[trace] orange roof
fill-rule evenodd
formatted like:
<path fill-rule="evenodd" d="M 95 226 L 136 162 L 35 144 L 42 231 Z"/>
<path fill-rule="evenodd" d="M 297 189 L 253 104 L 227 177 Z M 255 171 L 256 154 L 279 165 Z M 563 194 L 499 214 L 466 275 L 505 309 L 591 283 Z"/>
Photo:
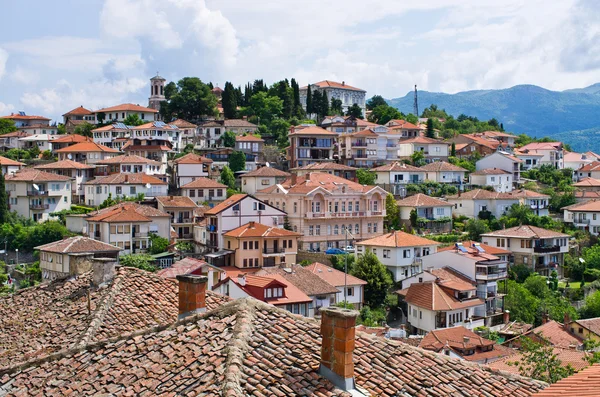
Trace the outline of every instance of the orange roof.
<path fill-rule="evenodd" d="M 480 136 L 476 134 L 463 134 L 465 135 L 460 135 L 469 139 L 474 143 L 481 144 L 479 145 L 485 146 L 494 150 L 496 150 L 500 143 L 498 140 L 494 139 L 488 139 L 484 137 Z"/>
<path fill-rule="evenodd" d="M 572 366 L 576 371 L 581 370 L 589 366 L 589 364 L 585 359 L 587 355 L 585 352 L 578 350 L 557 348 L 553 348 L 552 352 L 561 363 L 561 366 L 565 367 L 568 365 Z M 487 365 L 488 367 L 518 375 L 527 376 L 527 373 L 521 374 L 518 365 L 512 365 L 509 363 L 518 363 L 523 357 L 521 353 L 517 351 L 516 354 L 502 358 Z M 598 396 L 597 392 L 595 394 L 591 394 L 587 396 Z M 549 395 L 558 397 L 563 395 L 553 395 Z"/>
<path fill-rule="evenodd" d="M 600 187 L 600 180 L 589 177 L 587 177 L 582 179 L 578 182 L 573 184 L 574 187 Z"/>
<path fill-rule="evenodd" d="M 212 160 L 194 153 L 189 153 L 187 154 L 174 160 L 175 165 L 176 164 L 196 164 L 211 163 L 214 161 Z"/>
<path fill-rule="evenodd" d="M 463 168 L 444 161 L 440 161 L 438 162 L 433 162 L 420 167 L 421 170 L 436 172 L 466 172 L 467 170 Z"/>
<path fill-rule="evenodd" d="M 504 170 L 496 168 L 487 168 L 489 169 L 484 169 L 473 172 L 469 175 L 502 175 L 507 174 L 509 175 L 512 174 Z"/>
<path fill-rule="evenodd" d="M 119 151 L 94 142 L 82 142 L 54 151 L 57 153 L 71 153 L 92 152 L 101 152 L 114 153 L 118 153 Z"/>
<path fill-rule="evenodd" d="M 328 171 L 356 171 L 357 168 L 338 163 L 328 162 L 317 162 L 315 163 L 311 163 L 301 167 L 295 168 L 292 170 L 312 170 L 319 171 L 323 170 Z"/>
<path fill-rule="evenodd" d="M 461 242 L 464 248 L 469 252 L 474 254 L 478 254 L 478 251 L 474 247 L 474 245 L 479 245 L 487 254 L 494 255 L 509 255 L 513 253 L 511 251 L 481 243 L 474 241 L 469 240 Z M 438 252 L 449 251 L 455 250 L 457 248 L 453 245 L 451 245 L 446 247 L 437 249 Z"/>
<path fill-rule="evenodd" d="M 401 140 L 398 145 L 410 143 L 425 144 L 443 144 L 450 145 L 449 143 L 439 140 L 426 137 L 413 137 L 415 138 L 410 138 L 405 140 Z"/>
<path fill-rule="evenodd" d="M 378 136 L 376 133 L 369 129 L 366 129 L 358 131 L 348 134 L 349 136 L 358 137 L 376 137 Z"/>
<path fill-rule="evenodd" d="M 448 206 L 454 206 L 451 203 L 432 197 L 426 195 L 421 193 L 417 194 L 397 201 L 397 205 L 401 207 L 425 207 Z"/>
<path fill-rule="evenodd" d="M 476 287 L 476 283 L 472 280 L 466 276 L 458 272 L 454 269 L 450 267 L 442 267 L 444 268 L 426 270 L 425 272 L 429 273 L 437 278 L 440 286 L 454 290 L 463 292 L 466 291 L 473 291 Z"/>
<path fill-rule="evenodd" d="M 95 164 L 101 165 L 122 164 L 146 164 L 153 165 L 162 166 L 162 163 L 160 162 L 136 155 L 130 154 L 124 154 L 126 155 L 121 155 L 99 161 Z"/>
<path fill-rule="evenodd" d="M 73 178 L 67 176 L 59 175 L 43 171 L 28 168 L 26 169 L 22 169 L 17 172 L 13 174 L 7 175 L 5 178 L 6 181 L 17 181 L 34 182 L 69 181 L 73 179 Z"/>
<path fill-rule="evenodd" d="M 440 245 L 438 242 L 421 237 L 401 231 L 393 231 L 393 232 L 358 242 L 357 245 L 389 247 L 405 247 L 428 246 Z"/>
<path fill-rule="evenodd" d="M 405 298 L 406 302 L 425 309 L 435 311 L 447 311 L 482 305 L 485 304 L 483 300 L 478 298 L 460 301 L 455 298 L 444 290 L 440 285 L 434 281 L 418 283 L 411 284 L 407 289 Z"/>
<path fill-rule="evenodd" d="M 342 83 L 326 80 L 315 83 L 311 83 L 310 85 L 312 90 L 314 85 L 320 88 L 334 88 L 345 89 L 349 90 L 367 92 L 363 90 L 355 87 L 353 87 L 348 85 L 343 82 Z M 305 86 L 300 88 L 301 89 L 306 89 L 309 87 Z"/>
<path fill-rule="evenodd" d="M 542 238 L 569 237 L 569 235 L 562 233 L 529 225 L 522 225 L 511 228 L 499 230 L 482 234 L 482 236 L 501 237 L 526 238 L 531 238 L 538 239 Z"/>
<path fill-rule="evenodd" d="M 89 213 L 86 219 L 87 221 L 98 222 L 126 222 L 130 221 L 135 222 L 151 222 L 153 217 L 170 217 L 170 215 L 155 208 L 149 206 L 131 202 L 123 202 L 110 207 Z"/>
<path fill-rule="evenodd" d="M 19 137 L 26 137 L 31 135 L 23 131 L 13 131 L 15 132 L 5 133 L 7 134 L 0 135 L 0 138 Z"/>
<path fill-rule="evenodd" d="M 241 178 L 248 177 L 289 177 L 291 174 L 288 173 L 275 168 L 269 167 L 261 167 L 249 172 L 241 175 Z"/>
<path fill-rule="evenodd" d="M 535 151 L 540 150 L 561 150 L 563 145 L 562 142 L 533 142 L 523 146 L 518 150 L 522 151 L 531 150 Z"/>
<path fill-rule="evenodd" d="M 366 285 L 367 282 L 360 279 L 349 274 L 347 274 L 332 267 L 322 264 L 318 262 L 315 262 L 305 267 L 305 268 L 311 271 L 330 284 L 336 287 L 344 286 L 346 284 L 351 286 L 354 285 Z M 344 283 L 346 279 L 347 283 Z"/>
<path fill-rule="evenodd" d="M 154 121 L 151 121 L 137 126 L 131 127 L 131 129 L 136 130 L 154 129 L 167 130 L 172 130 L 177 129 L 177 127 L 166 123 L 157 125 L 158 122 Z"/>
<path fill-rule="evenodd" d="M 3 166 L 23 166 L 26 164 L 18 161 L 17 161 L 1 156 L 0 157 L 0 165 Z"/>
<path fill-rule="evenodd" d="M 561 208 L 564 209 L 575 212 L 595 212 L 600 211 L 600 200 L 596 200 L 592 199 L 581 203 L 577 203 L 566 207 Z"/>
<path fill-rule="evenodd" d="M 482 189 L 475 189 L 463 193 L 460 195 L 453 195 L 447 196 L 447 199 L 460 200 L 476 200 L 474 199 L 483 200 L 517 200 L 527 198 L 549 198 L 550 196 L 540 193 L 523 189 L 518 190 L 514 190 L 510 192 L 504 192 L 504 193 Z"/>
<path fill-rule="evenodd" d="M 247 238 L 264 237 L 268 238 L 287 237 L 298 237 L 302 235 L 285 229 L 267 226 L 263 224 L 255 222 L 250 222 L 224 234 L 224 236 L 239 238 Z"/>
<path fill-rule="evenodd" d="M 114 184 L 135 184 L 139 185 L 143 184 L 160 185 L 166 185 L 167 183 L 153 176 L 142 173 L 135 174 L 123 173 L 119 173 L 101 177 L 89 181 L 84 184 L 91 185 Z"/>
<path fill-rule="evenodd" d="M 145 107 L 129 103 L 124 103 L 126 104 L 122 104 L 97 110 L 93 113 L 105 112 L 103 113 L 109 112 L 130 111 L 137 112 L 154 113 L 158 113 L 158 110 Z"/>
<path fill-rule="evenodd" d="M 330 192 L 338 190 L 343 186 L 356 192 L 367 192 L 378 187 L 374 186 L 362 185 L 358 183 L 332 174 L 320 172 L 310 172 L 303 176 L 296 177 L 296 185 L 291 185 L 292 179 L 290 178 L 280 184 L 285 188 L 289 194 L 306 194 L 318 188 L 320 188 Z M 269 193 L 277 187 L 276 185 L 259 191 L 262 193 Z"/>
<path fill-rule="evenodd" d="M 84 164 L 70 160 L 63 160 L 43 165 L 35 166 L 34 169 L 92 169 L 95 167 L 88 165 Z"/>
<path fill-rule="evenodd" d="M 91 115 L 92 113 L 93 112 L 87 109 L 82 106 L 80 106 L 64 114 L 63 115 L 63 116 L 72 115 Z"/>
<path fill-rule="evenodd" d="M 185 208 L 189 208 L 191 207 L 196 208 L 197 206 L 189 197 L 183 196 L 157 196 L 156 199 L 163 207 L 169 208 L 174 207 Z"/>
<path fill-rule="evenodd" d="M 385 125 L 387 125 L 392 129 L 397 129 L 401 128 L 408 129 L 419 129 L 419 127 L 405 120 L 401 120 L 393 119 L 395 120 L 391 120 Z"/>
<path fill-rule="evenodd" d="M 197 125 L 182 119 L 177 119 L 169 123 L 170 124 L 177 126 L 179 128 L 195 128 L 198 126 Z"/>
<path fill-rule="evenodd" d="M 480 361 L 478 348 L 494 346 L 496 342 L 484 338 L 463 326 L 457 326 L 449 328 L 433 330 L 428 333 L 420 342 L 419 347 L 428 350 L 439 352 L 446 347 L 459 351 L 469 349 L 477 349 L 475 354 L 462 357 L 469 361 Z M 499 349 L 495 351 L 494 357 L 500 357 L 515 354 L 515 350 L 498 345 Z"/>
<path fill-rule="evenodd" d="M 588 172 L 595 171 L 599 169 L 600 169 L 600 161 L 594 161 L 590 163 L 583 166 L 576 171 Z"/>
<path fill-rule="evenodd" d="M 0 118 L 4 119 L 19 120 L 52 120 L 43 116 L 29 115 L 12 114 L 10 115 L 4 116 L 0 116 Z M 46 126 L 49 127 L 51 126 Z"/>
<path fill-rule="evenodd" d="M 388 164 L 371 169 L 371 171 L 378 172 L 418 172 L 423 173 L 424 171 L 418 167 L 407 164 L 400 162 L 394 162 L 389 164 Z"/>
<path fill-rule="evenodd" d="M 265 141 L 261 138 L 253 135 L 247 135 L 243 136 L 236 136 L 235 140 L 239 142 L 263 142 Z"/>
<path fill-rule="evenodd" d="M 289 133 L 289 135 L 320 135 L 337 136 L 338 134 L 334 132 L 329 131 L 317 126 L 309 126 L 311 127 L 307 127 L 300 129 L 296 129 L 292 132 Z"/>
<path fill-rule="evenodd" d="M 209 210 L 205 212 L 205 215 L 214 215 L 218 214 L 223 211 L 232 206 L 238 202 L 249 196 L 246 194 L 235 194 L 230 197 L 224 201 L 218 204 Z"/>
<path fill-rule="evenodd" d="M 533 397 L 594 397 L 598 396 L 600 388 L 600 364 L 595 364 L 568 377 L 564 378 L 553 384 L 549 387 L 533 395 Z"/>
<path fill-rule="evenodd" d="M 579 346 L 583 343 L 583 340 L 572 334 L 561 324 L 553 320 L 549 320 L 546 324 L 543 324 L 531 330 L 525 335 L 532 334 L 540 334 L 541 336 L 555 347 L 568 348 Z"/>
<path fill-rule="evenodd" d="M 54 142 L 52 143 L 70 143 L 89 142 L 93 142 L 93 139 L 90 137 L 86 137 L 82 135 L 76 134 L 68 134 L 70 135 L 65 135 L 58 137 L 52 141 Z"/>
<path fill-rule="evenodd" d="M 182 186 L 181 185 L 181 189 L 196 188 L 227 188 L 227 186 L 216 181 L 208 178 L 202 177 L 200 177 L 190 182 Z"/>

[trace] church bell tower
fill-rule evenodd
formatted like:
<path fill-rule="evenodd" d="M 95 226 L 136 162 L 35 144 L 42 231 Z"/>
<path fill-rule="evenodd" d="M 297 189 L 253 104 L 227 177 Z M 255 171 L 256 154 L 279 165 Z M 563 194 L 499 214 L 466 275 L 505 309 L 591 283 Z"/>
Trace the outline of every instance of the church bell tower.
<path fill-rule="evenodd" d="M 155 109 L 160 111 L 161 102 L 166 100 L 164 93 L 164 88 L 166 79 L 160 76 L 157 71 L 157 75 L 150 79 L 151 84 L 150 85 L 151 90 L 151 94 L 149 98 L 149 108 Z M 156 114 L 156 120 L 161 120 L 160 114 Z"/>

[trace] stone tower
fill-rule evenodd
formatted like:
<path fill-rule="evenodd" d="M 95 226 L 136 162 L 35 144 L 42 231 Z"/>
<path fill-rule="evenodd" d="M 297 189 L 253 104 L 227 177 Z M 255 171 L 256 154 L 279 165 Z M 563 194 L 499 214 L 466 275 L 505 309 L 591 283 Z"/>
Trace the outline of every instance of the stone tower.
<path fill-rule="evenodd" d="M 157 71 L 157 75 L 150 79 L 151 84 L 150 86 L 151 90 L 151 94 L 149 100 L 149 108 L 155 109 L 160 111 L 161 102 L 166 100 L 164 93 L 164 88 L 166 79 L 158 75 Z M 157 114 L 156 119 L 159 120 L 161 119 L 160 114 Z"/>

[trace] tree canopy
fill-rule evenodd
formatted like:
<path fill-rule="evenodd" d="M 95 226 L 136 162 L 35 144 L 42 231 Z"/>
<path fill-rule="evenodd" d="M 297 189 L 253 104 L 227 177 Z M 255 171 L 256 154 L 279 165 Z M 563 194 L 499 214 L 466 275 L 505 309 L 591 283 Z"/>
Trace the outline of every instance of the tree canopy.
<path fill-rule="evenodd" d="M 236 135 L 234 132 L 230 131 L 225 131 L 221 137 L 221 141 L 223 146 L 226 147 L 233 148 L 235 147 Z"/>
<path fill-rule="evenodd" d="M 359 257 L 352 271 L 352 275 L 367 282 L 364 289 L 365 302 L 369 307 L 374 308 L 382 306 L 385 302 L 388 290 L 393 284 L 393 280 L 388 270 L 370 250 Z"/>
<path fill-rule="evenodd" d="M 199 122 L 205 117 L 217 115 L 217 99 L 209 86 L 196 77 L 185 77 L 178 81 L 175 87 L 169 86 L 169 98 L 161 104 L 160 113 L 164 120 L 170 121 L 176 118 L 180 118 L 194 122 Z"/>
<path fill-rule="evenodd" d="M 356 118 L 363 119 L 363 116 L 362 109 L 358 104 L 354 103 L 353 105 L 349 107 L 346 113 L 347 116 L 352 116 Z"/>
<path fill-rule="evenodd" d="M 220 182 L 225 185 L 229 188 L 234 189 L 235 187 L 235 177 L 232 170 L 227 166 L 224 166 L 220 174 Z"/>
<path fill-rule="evenodd" d="M 376 174 L 373 172 L 363 168 L 359 168 L 356 172 L 357 180 L 358 178 L 358 183 L 364 185 L 374 185 L 376 180 Z"/>
<path fill-rule="evenodd" d="M 234 172 L 245 170 L 246 166 L 245 161 L 245 155 L 243 152 L 239 151 L 235 151 L 230 155 L 229 162 L 229 168 Z"/>

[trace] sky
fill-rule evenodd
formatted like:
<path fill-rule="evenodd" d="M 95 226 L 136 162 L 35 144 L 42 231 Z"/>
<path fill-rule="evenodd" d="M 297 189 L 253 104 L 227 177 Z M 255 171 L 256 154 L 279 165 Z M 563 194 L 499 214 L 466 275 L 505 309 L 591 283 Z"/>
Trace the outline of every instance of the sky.
<path fill-rule="evenodd" d="M 237 86 L 261 77 L 269 84 L 284 78 L 295 78 L 302 85 L 329 79 L 365 89 L 368 97 L 378 94 L 390 99 L 403 96 L 416 85 L 422 90 L 452 93 L 466 90 L 507 88 L 519 84 L 534 84 L 553 90 L 584 87 L 600 81 L 600 2 L 593 0 L 370 0 L 252 0 L 0 0 L 0 8 L 5 16 L 0 27 L 0 115 L 21 111 L 61 120 L 61 115 L 80 105 L 92 109 L 128 102 L 148 105 L 149 80 L 157 72 L 171 82 L 190 75 L 223 87 L 225 81 L 231 81 Z"/>

